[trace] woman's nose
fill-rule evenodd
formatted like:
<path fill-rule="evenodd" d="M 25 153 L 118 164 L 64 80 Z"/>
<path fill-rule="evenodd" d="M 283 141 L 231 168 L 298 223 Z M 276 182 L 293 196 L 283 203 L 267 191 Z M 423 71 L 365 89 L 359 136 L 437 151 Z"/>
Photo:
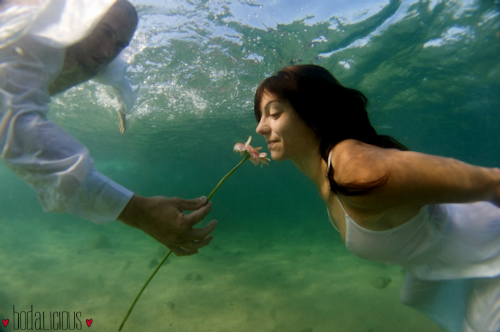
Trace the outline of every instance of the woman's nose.
<path fill-rule="evenodd" d="M 261 135 L 265 135 L 269 130 L 269 127 L 265 125 L 264 120 L 263 122 L 261 118 L 261 120 L 258 125 L 256 129 L 256 132 Z"/>

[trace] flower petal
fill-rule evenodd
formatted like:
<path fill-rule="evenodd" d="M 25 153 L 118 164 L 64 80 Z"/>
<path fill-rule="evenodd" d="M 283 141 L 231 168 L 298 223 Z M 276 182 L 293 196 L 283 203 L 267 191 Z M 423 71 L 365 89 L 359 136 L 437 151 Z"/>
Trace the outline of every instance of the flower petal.
<path fill-rule="evenodd" d="M 241 143 L 236 143 L 234 146 L 234 151 L 239 152 L 243 152 L 247 151 L 247 149 L 245 145 Z"/>
<path fill-rule="evenodd" d="M 267 153 L 262 152 L 258 152 L 263 148 L 259 147 L 253 148 L 250 144 L 252 137 L 253 136 L 249 136 L 249 137 L 245 144 L 240 143 L 236 143 L 234 146 L 234 151 L 239 152 L 242 156 L 244 153 L 248 153 L 250 161 L 256 166 L 260 163 L 268 165 L 269 158 L 265 158 L 267 157 Z"/>
<path fill-rule="evenodd" d="M 250 147 L 250 145 L 249 145 L 251 141 L 252 137 L 253 136 L 249 136 L 249 137 L 246 143 L 245 144 L 246 147 Z"/>

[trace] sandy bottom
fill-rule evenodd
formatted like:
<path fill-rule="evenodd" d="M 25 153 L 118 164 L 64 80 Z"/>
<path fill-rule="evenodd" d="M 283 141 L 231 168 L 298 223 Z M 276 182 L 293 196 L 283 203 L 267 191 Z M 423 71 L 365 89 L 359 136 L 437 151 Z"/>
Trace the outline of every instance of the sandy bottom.
<path fill-rule="evenodd" d="M 332 233 L 306 233 L 299 230 L 282 230 L 281 234 L 225 231 L 223 227 L 215 232 L 215 240 L 196 256 L 180 257 L 171 256 L 152 281 L 137 304 L 122 331 L 160 331 L 191 332 L 229 331 L 364 332 L 400 332 L 443 331 L 422 315 L 400 303 L 398 294 L 405 274 L 401 268 L 363 261 L 348 253 L 338 238 L 332 237 Z M 118 222 L 101 226 L 70 218 L 65 221 L 44 214 L 40 220 L 20 220 L 1 216 L 2 238 L 0 245 L 0 319 L 9 319 L 6 331 L 44 324 L 45 330 L 61 330 L 65 327 L 94 331 L 116 331 L 135 296 L 166 252 L 160 245 L 139 231 L 127 227 Z M 93 321 L 89 329 L 87 319 Z"/>

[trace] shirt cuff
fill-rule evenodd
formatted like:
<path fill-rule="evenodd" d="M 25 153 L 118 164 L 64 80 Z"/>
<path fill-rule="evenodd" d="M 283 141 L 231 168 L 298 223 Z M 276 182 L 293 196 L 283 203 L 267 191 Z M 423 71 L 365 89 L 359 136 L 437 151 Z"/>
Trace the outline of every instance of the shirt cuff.
<path fill-rule="evenodd" d="M 85 179 L 74 200 L 71 211 L 68 212 L 79 217 L 98 223 L 105 223 L 115 221 L 133 196 L 133 192 L 113 181 L 97 171 L 93 168 Z"/>

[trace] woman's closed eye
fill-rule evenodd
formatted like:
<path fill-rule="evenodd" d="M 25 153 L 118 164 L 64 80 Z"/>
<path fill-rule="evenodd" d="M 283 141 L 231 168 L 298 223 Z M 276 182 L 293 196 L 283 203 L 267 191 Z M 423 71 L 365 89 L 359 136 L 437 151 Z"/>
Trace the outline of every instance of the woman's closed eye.
<path fill-rule="evenodd" d="M 277 118 L 283 113 L 283 109 L 278 105 L 276 104 L 272 106 L 269 111 L 269 116 L 273 118 Z"/>

